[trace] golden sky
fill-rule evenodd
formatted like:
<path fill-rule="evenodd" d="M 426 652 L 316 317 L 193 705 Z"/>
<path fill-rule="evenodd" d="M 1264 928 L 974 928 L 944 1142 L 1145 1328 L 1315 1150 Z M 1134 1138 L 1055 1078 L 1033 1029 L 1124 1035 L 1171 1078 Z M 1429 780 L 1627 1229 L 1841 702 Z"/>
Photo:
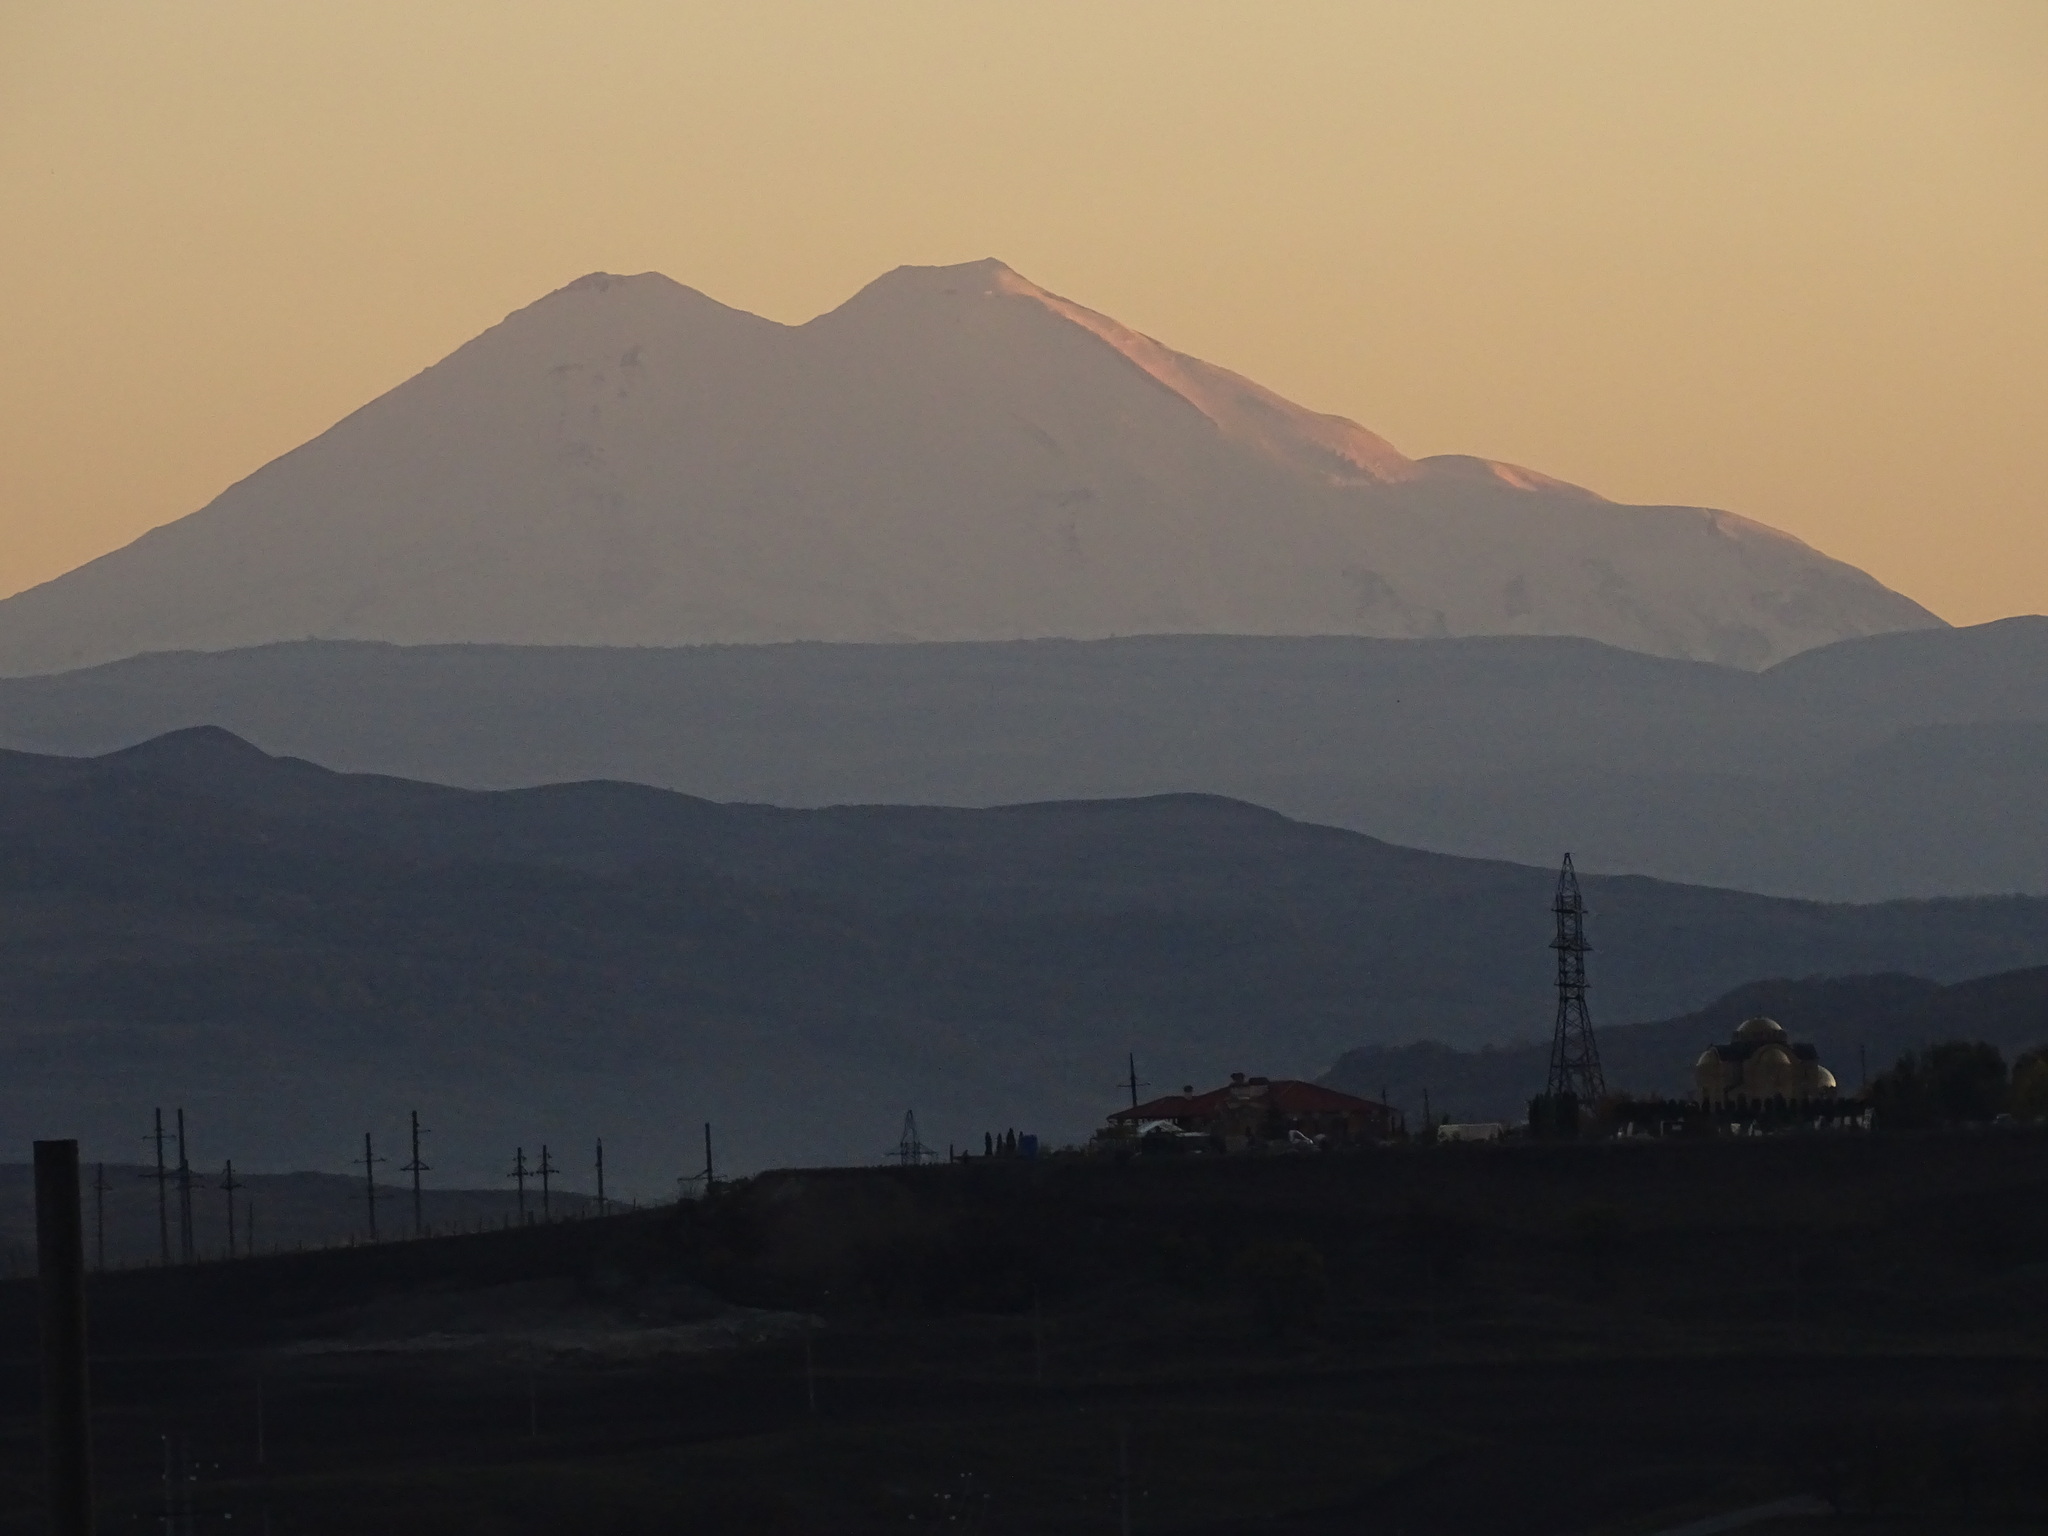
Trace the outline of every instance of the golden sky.
<path fill-rule="evenodd" d="M 1622 499 L 1724 506 L 1788 529 L 1962 623 L 2048 608 L 2048 505 L 2039 458 L 2048 433 L 2048 0 L 1494 4 L 1160 0 L 734 0 L 734 4 L 209 0 L 204 4 L 0 2 L 0 594 L 37 583 L 187 511 L 522 305 L 588 270 L 656 271 L 781 321 L 808 319 L 891 266 L 999 256 L 1035 281 L 1316 408 L 1353 416 L 1412 455 L 1461 451 L 1521 462 Z"/>

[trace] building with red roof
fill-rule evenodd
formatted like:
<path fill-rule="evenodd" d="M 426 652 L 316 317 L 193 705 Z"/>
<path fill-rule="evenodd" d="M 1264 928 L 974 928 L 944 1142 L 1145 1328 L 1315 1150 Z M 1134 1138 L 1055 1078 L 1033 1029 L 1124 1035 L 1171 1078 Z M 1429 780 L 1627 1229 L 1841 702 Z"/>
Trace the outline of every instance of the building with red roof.
<path fill-rule="evenodd" d="M 1388 1139 L 1400 1130 L 1400 1115 L 1385 1104 L 1352 1096 L 1311 1082 L 1232 1074 L 1229 1085 L 1198 1095 L 1190 1089 L 1114 1112 L 1109 1118 L 1112 1135 L 1173 1134 L 1179 1137 L 1206 1136 L 1224 1151 L 1244 1151 L 1270 1145 L 1342 1145 Z"/>

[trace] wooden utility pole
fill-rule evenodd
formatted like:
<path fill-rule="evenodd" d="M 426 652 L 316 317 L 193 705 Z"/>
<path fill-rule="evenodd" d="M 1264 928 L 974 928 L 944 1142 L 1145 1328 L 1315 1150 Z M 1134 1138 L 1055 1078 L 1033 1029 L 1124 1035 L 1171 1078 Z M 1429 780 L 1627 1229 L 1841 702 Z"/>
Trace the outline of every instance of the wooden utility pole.
<path fill-rule="evenodd" d="M 96 1268 L 103 1272 L 106 1266 L 104 1216 L 105 1196 L 109 1187 L 106 1177 L 104 1163 L 96 1163 L 95 1168 L 94 1190 L 95 1201 Z"/>
<path fill-rule="evenodd" d="M 517 1206 L 520 1223 L 523 1227 L 526 1219 L 525 1192 L 526 1181 L 531 1175 L 524 1158 L 523 1147 L 516 1149 L 514 1170 L 506 1176 L 516 1181 L 517 1190 Z"/>
<path fill-rule="evenodd" d="M 421 1173 L 432 1170 L 421 1159 L 420 1136 L 431 1133 L 420 1128 L 417 1110 L 410 1112 L 410 1160 L 400 1169 L 411 1176 L 414 1235 L 416 1239 L 424 1235 Z"/>
<path fill-rule="evenodd" d="M 153 1139 L 155 1150 L 155 1170 L 153 1176 L 157 1184 L 159 1211 L 161 1266 L 167 1269 L 171 1263 L 168 1210 L 168 1174 L 165 1161 L 165 1134 L 161 1109 L 155 1109 L 155 1122 Z"/>
<path fill-rule="evenodd" d="M 541 1149 L 540 1159 L 535 1171 L 541 1183 L 543 1202 L 543 1223 L 551 1222 L 551 1175 L 558 1170 L 552 1165 L 547 1144 L 543 1143 Z"/>
<path fill-rule="evenodd" d="M 227 1257 L 232 1260 L 237 1256 L 237 1240 L 235 1192 L 246 1186 L 235 1178 L 231 1160 L 227 1160 L 219 1187 L 225 1193 L 227 1210 Z"/>
<path fill-rule="evenodd" d="M 195 1261 L 196 1255 L 191 1194 L 192 1173 L 187 1151 L 184 1113 L 181 1107 L 176 1110 L 178 1165 L 176 1173 L 179 1189 L 180 1263 L 189 1265 Z"/>
<path fill-rule="evenodd" d="M 704 1178 L 705 1182 L 705 1192 L 707 1197 L 711 1194 L 715 1183 L 715 1176 L 712 1146 L 712 1127 L 708 1121 L 704 1126 L 705 1164 Z"/>
<path fill-rule="evenodd" d="M 600 1137 L 596 1143 L 596 1161 L 597 1199 L 598 1214 L 601 1218 L 607 1214 L 607 1200 L 606 1196 L 603 1141 Z"/>
<path fill-rule="evenodd" d="M 90 1405 L 87 1364 L 82 1215 L 77 1141 L 65 1140 L 34 1143 L 47 1494 L 52 1536 L 93 1536 L 94 1525 L 90 1450 Z"/>
<path fill-rule="evenodd" d="M 376 1188 L 374 1180 L 374 1168 L 376 1164 L 387 1160 L 374 1155 L 371 1132 L 366 1131 L 364 1137 L 364 1153 L 360 1162 L 365 1168 L 368 1235 L 371 1242 L 379 1241 L 376 1211 Z"/>

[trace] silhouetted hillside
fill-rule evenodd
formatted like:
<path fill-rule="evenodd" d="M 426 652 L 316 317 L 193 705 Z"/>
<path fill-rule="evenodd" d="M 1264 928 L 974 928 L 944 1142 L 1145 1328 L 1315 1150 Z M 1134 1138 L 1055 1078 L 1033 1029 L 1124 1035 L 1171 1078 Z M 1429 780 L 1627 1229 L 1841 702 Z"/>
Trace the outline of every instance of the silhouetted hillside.
<path fill-rule="evenodd" d="M 517 1146 L 585 1147 L 603 1134 L 632 1193 L 665 1192 L 700 1165 L 703 1121 L 735 1164 L 877 1158 L 895 1144 L 906 1107 L 937 1147 L 1012 1125 L 1058 1139 L 1085 1135 L 1112 1101 L 1126 1050 L 1156 1083 L 1213 1080 L 1232 1068 L 1306 1076 L 1360 1043 L 1432 1037 L 1464 1044 L 1529 1037 L 1549 1018 L 1550 871 L 1422 854 L 1217 798 L 1185 796 L 973 810 L 722 806 L 644 787 L 598 783 L 489 794 L 325 771 L 205 729 L 92 760 L 0 755 L 0 962 L 8 979 L 0 1108 L 39 1134 L 84 1132 L 90 1157 L 129 1160 L 153 1105 L 187 1107 L 201 1164 L 341 1168 L 368 1128 L 393 1147 L 407 1109 L 424 1112 L 443 1178 L 498 1181 Z M 1671 1016 L 1752 977 L 1902 970 L 1949 981 L 2048 961 L 2048 901 L 2016 899 L 1834 907 L 1629 879 L 1588 880 L 1601 1019 Z"/>

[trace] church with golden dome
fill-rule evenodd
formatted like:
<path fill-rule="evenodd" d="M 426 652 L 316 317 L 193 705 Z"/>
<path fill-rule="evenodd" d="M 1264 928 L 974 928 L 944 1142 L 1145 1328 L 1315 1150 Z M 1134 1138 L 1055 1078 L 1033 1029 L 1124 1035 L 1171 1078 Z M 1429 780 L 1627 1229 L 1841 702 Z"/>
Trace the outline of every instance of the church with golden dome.
<path fill-rule="evenodd" d="M 1708 1048 L 1698 1059 L 1693 1070 L 1700 1103 L 1712 1107 L 1768 1103 L 1780 1100 L 1788 1104 L 1836 1098 L 1838 1084 L 1833 1074 L 1821 1063 L 1813 1045 L 1792 1043 L 1782 1025 L 1767 1017 L 1754 1017 L 1739 1025 L 1729 1043 Z"/>

